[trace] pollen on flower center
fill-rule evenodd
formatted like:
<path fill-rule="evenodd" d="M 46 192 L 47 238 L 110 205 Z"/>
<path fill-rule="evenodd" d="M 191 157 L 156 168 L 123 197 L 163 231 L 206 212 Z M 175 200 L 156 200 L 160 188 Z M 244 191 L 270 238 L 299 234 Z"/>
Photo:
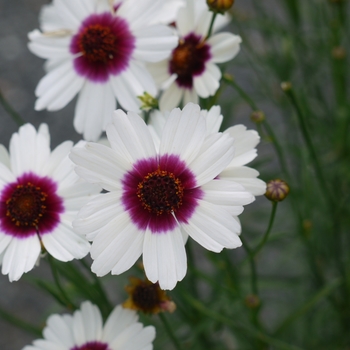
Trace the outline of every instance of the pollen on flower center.
<path fill-rule="evenodd" d="M 137 191 L 137 195 L 142 204 L 142 206 L 150 212 L 159 215 L 166 213 L 176 212 L 177 209 L 182 205 L 183 191 L 184 189 L 180 179 L 175 177 L 173 173 L 158 169 L 152 173 L 148 173 L 138 185 Z"/>
<path fill-rule="evenodd" d="M 29 182 L 24 185 L 17 185 L 16 188 L 9 199 L 6 202 L 6 214 L 10 219 L 17 226 L 37 226 L 40 220 L 46 211 L 46 207 L 45 203 L 47 196 L 47 194 L 41 190 L 41 188 L 32 184 Z"/>
<path fill-rule="evenodd" d="M 99 24 L 95 24 L 87 27 L 80 33 L 78 41 L 81 52 L 85 56 L 88 61 L 93 62 L 106 62 L 113 59 L 117 52 L 117 48 L 116 43 L 117 39 L 115 35 L 108 26 L 106 27 Z"/>
<path fill-rule="evenodd" d="M 205 63 L 210 57 L 210 47 L 203 41 L 201 37 L 192 33 L 180 40 L 179 45 L 173 50 L 171 59 L 169 65 L 169 70 L 171 74 L 176 74 L 177 78 L 176 82 L 182 87 L 192 88 L 193 82 L 193 76 L 199 75 L 203 73 L 205 69 Z"/>

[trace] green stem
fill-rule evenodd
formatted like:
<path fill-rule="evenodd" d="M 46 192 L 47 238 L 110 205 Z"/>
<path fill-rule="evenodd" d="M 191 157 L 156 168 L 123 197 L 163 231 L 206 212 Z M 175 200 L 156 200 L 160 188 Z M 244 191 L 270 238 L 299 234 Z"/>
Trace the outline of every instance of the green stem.
<path fill-rule="evenodd" d="M 250 265 L 251 269 L 251 285 L 252 293 L 257 296 L 258 296 L 258 292 L 257 277 L 256 267 L 254 257 L 254 252 L 249 246 L 243 237 L 240 237 L 241 240 L 243 244 L 243 246 L 246 251 L 248 255 Z"/>
<path fill-rule="evenodd" d="M 62 298 L 65 302 L 68 309 L 77 309 L 76 305 L 70 300 L 61 284 L 59 277 L 59 274 L 55 265 L 54 259 L 49 253 L 48 255 L 48 259 L 49 263 L 53 276 L 55 283 L 60 293 Z"/>
<path fill-rule="evenodd" d="M 19 127 L 25 123 L 21 117 L 13 108 L 7 101 L 0 90 L 0 103 L 3 107 L 5 110 L 15 122 Z"/>
<path fill-rule="evenodd" d="M 213 29 L 213 27 L 217 14 L 216 12 L 213 12 L 210 25 L 209 28 L 208 33 L 205 39 L 206 40 L 211 36 Z"/>
<path fill-rule="evenodd" d="M 308 148 L 314 168 L 316 177 L 319 182 L 322 192 L 326 193 L 332 203 L 332 197 L 328 189 L 328 187 L 324 177 L 322 168 L 319 161 L 306 125 L 305 119 L 298 102 L 292 88 L 290 88 L 284 91 L 290 100 L 296 112 L 297 116 L 300 126 L 303 138 Z M 331 202 L 331 207 L 333 206 Z"/>
<path fill-rule="evenodd" d="M 32 324 L 26 322 L 20 319 L 19 319 L 6 311 L 0 307 L 0 317 L 9 323 L 12 324 L 17 327 L 29 332 L 37 336 L 41 336 L 41 329 L 32 325 Z"/>
<path fill-rule="evenodd" d="M 277 208 L 277 206 L 278 202 L 272 202 L 272 209 L 269 221 L 268 227 L 264 235 L 262 240 L 258 246 L 255 249 L 253 253 L 253 256 L 256 256 L 258 253 L 263 247 L 267 241 L 273 225 Z"/>
<path fill-rule="evenodd" d="M 84 259 L 81 259 L 79 260 L 82 265 L 88 272 L 92 277 L 93 278 L 96 289 L 99 293 L 101 297 L 106 305 L 109 311 L 109 313 L 113 310 L 113 306 L 109 300 L 105 291 L 103 288 L 99 278 L 92 272 L 90 266 L 88 266 L 88 265 Z"/>
<path fill-rule="evenodd" d="M 255 103 L 245 91 L 235 82 L 234 78 L 223 75 L 223 81 L 235 89 L 245 101 L 246 101 L 253 111 L 255 111 L 259 110 L 259 109 Z"/>
<path fill-rule="evenodd" d="M 189 303 L 200 312 L 204 315 L 216 321 L 229 327 L 234 329 L 235 332 L 239 331 L 255 338 L 256 339 L 275 347 L 280 350 L 301 350 L 301 348 L 285 343 L 266 334 L 261 331 L 245 326 L 240 322 L 235 322 L 233 317 L 226 316 L 222 313 L 217 312 L 212 309 L 207 307 L 199 301 L 195 299 L 188 294 L 185 296 Z"/>
<path fill-rule="evenodd" d="M 326 286 L 305 303 L 298 308 L 287 317 L 280 325 L 275 332 L 274 335 L 277 335 L 281 333 L 286 329 L 297 319 L 306 313 L 314 306 L 326 297 L 328 297 L 332 292 L 336 288 L 343 283 L 342 279 L 338 278 Z"/>
<path fill-rule="evenodd" d="M 181 350 L 181 347 L 179 341 L 175 335 L 173 331 L 164 314 L 163 313 L 159 313 L 159 317 L 169 337 L 172 341 L 174 345 L 177 350 Z"/>

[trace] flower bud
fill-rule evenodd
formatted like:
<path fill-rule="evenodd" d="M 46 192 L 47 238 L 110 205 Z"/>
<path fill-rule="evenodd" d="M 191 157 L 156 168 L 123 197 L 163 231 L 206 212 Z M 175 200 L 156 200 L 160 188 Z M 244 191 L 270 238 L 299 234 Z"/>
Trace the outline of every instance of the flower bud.
<path fill-rule="evenodd" d="M 246 296 L 245 301 L 246 306 L 251 309 L 254 309 L 260 306 L 260 300 L 258 296 L 254 294 L 250 294 Z"/>
<path fill-rule="evenodd" d="M 263 112 L 259 110 L 257 110 L 252 113 L 250 117 L 253 122 L 257 123 L 261 123 L 265 120 L 265 116 L 264 112 Z"/>
<path fill-rule="evenodd" d="M 344 47 L 338 46 L 333 48 L 331 53 L 333 58 L 337 60 L 344 60 L 346 57 L 346 51 Z"/>
<path fill-rule="evenodd" d="M 287 92 L 291 90 L 292 88 L 292 83 L 290 82 L 282 82 L 281 85 L 281 89 L 285 92 Z"/>
<path fill-rule="evenodd" d="M 234 0 L 207 0 L 207 4 L 210 10 L 214 12 L 223 13 L 230 9 L 232 6 L 234 2 Z"/>
<path fill-rule="evenodd" d="M 280 179 L 274 179 L 276 180 L 271 180 L 267 183 L 267 187 L 265 195 L 268 199 L 272 201 L 277 202 L 284 200 L 287 196 L 290 190 L 288 184 L 284 181 Z"/>

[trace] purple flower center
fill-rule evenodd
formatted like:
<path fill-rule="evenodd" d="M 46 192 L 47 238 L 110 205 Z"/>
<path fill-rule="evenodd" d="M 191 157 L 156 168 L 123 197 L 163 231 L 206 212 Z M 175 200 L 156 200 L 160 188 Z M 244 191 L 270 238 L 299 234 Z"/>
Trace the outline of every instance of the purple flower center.
<path fill-rule="evenodd" d="M 193 77 L 200 75 L 205 71 L 205 63 L 211 58 L 210 47 L 201 37 L 193 33 L 191 33 L 182 39 L 181 38 L 177 47 L 173 50 L 171 59 L 169 63 L 169 68 L 170 74 L 177 74 L 177 79 L 176 81 L 179 86 L 185 88 L 192 88 L 193 84 Z"/>
<path fill-rule="evenodd" d="M 91 341 L 79 346 L 75 346 L 71 349 L 69 350 L 109 350 L 108 345 L 108 344 L 103 343 L 96 341 Z"/>
<path fill-rule="evenodd" d="M 135 164 L 133 169 L 126 174 L 123 180 L 123 189 L 122 202 L 125 209 L 129 212 L 131 219 L 139 229 L 144 230 L 148 228 L 154 233 L 159 233 L 166 232 L 175 228 L 178 223 L 187 223 L 198 204 L 198 199 L 202 198 L 203 192 L 200 188 L 196 188 L 196 182 L 194 174 L 188 169 L 185 163 L 177 155 L 163 155 L 159 160 L 155 158 L 140 160 Z"/>
<path fill-rule="evenodd" d="M 62 199 L 56 194 L 57 186 L 55 182 L 46 177 L 40 177 L 31 173 L 26 173 L 17 179 L 17 181 L 9 184 L 4 188 L 0 196 L 0 226 L 2 231 L 7 234 L 22 238 L 28 237 L 37 233 L 42 234 L 51 232 L 58 224 L 60 220 L 59 214 L 64 210 Z"/>
<path fill-rule="evenodd" d="M 135 38 L 131 33 L 127 22 L 123 18 L 117 17 L 107 12 L 105 13 L 92 15 L 85 19 L 78 32 L 72 39 L 70 47 L 70 52 L 77 56 L 74 60 L 74 66 L 77 73 L 94 82 L 104 82 L 108 80 L 109 75 L 116 75 L 122 72 L 128 67 L 131 55 L 135 47 Z"/>

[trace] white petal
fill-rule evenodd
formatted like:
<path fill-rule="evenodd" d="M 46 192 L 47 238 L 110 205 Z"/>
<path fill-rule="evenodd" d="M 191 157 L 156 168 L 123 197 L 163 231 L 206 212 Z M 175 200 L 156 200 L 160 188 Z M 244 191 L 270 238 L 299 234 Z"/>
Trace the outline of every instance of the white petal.
<path fill-rule="evenodd" d="M 156 152 L 153 141 L 147 126 L 141 117 L 134 112 L 130 112 L 127 114 L 121 110 L 117 110 L 114 114 L 113 119 L 113 123 L 108 126 L 106 130 L 107 136 L 112 148 L 121 159 L 125 159 L 130 165 L 134 164 L 137 160 L 150 158 L 156 156 Z"/>
<path fill-rule="evenodd" d="M 75 233 L 68 223 L 61 220 L 58 226 L 52 232 L 41 235 L 41 238 L 44 245 L 49 254 L 51 255 L 56 259 L 62 261 L 69 261 L 73 259 L 80 259 L 87 255 L 90 249 L 90 244 L 86 239 L 79 235 Z"/>
<path fill-rule="evenodd" d="M 179 8 L 177 16 L 176 25 L 180 35 L 181 36 L 183 37 L 194 30 L 195 24 L 195 14 L 194 1 L 192 0 L 188 0 L 185 8 Z"/>
<path fill-rule="evenodd" d="M 211 134 L 207 136 L 198 156 L 196 158 L 189 166 L 192 171 L 196 176 L 197 187 L 213 179 L 223 170 L 224 170 L 233 158 L 234 152 L 233 143 L 233 139 L 227 135 L 219 133 Z"/>
<path fill-rule="evenodd" d="M 145 234 L 143 253 L 143 261 L 146 275 L 149 280 L 155 284 L 158 280 L 161 289 L 173 289 L 178 281 L 182 280 L 186 273 L 187 267 L 187 260 L 185 251 L 183 238 L 179 227 L 176 227 L 174 230 L 163 233 L 153 233 L 148 229 Z"/>
<path fill-rule="evenodd" d="M 44 78 L 42 78 L 37 87 L 35 93 L 39 97 L 36 102 L 35 107 L 36 110 L 41 110 L 45 108 L 49 110 L 56 110 L 65 106 L 76 94 L 81 88 L 83 84 L 83 78 L 77 75 L 74 70 L 71 59 L 49 72 Z"/>
<path fill-rule="evenodd" d="M 178 106 L 183 97 L 184 91 L 184 89 L 179 88 L 175 82 L 168 87 L 168 89 L 163 92 L 160 98 L 159 103 L 159 107 L 161 111 L 170 111 L 174 108 Z"/>
<path fill-rule="evenodd" d="M 245 190 L 244 187 L 239 184 L 232 181 L 218 180 L 213 180 L 200 187 L 205 192 L 203 200 L 219 205 L 232 206 L 240 206 L 248 204 L 254 201 L 254 196 L 250 193 Z"/>
<path fill-rule="evenodd" d="M 94 260 L 91 269 L 99 276 L 104 276 L 113 269 L 119 274 L 125 272 L 124 268 L 129 269 L 136 261 L 140 257 L 142 250 L 143 233 L 131 221 L 128 213 L 124 212 L 100 230 L 93 242 L 91 249 L 91 256 Z M 125 256 L 126 253 L 131 255 L 129 257 Z"/>
<path fill-rule="evenodd" d="M 49 316 L 47 323 L 47 327 L 44 328 L 43 332 L 44 338 L 62 346 L 66 349 L 70 349 L 74 344 L 75 346 L 72 331 L 72 316 L 66 315 L 61 316 L 56 314 Z"/>
<path fill-rule="evenodd" d="M 189 89 L 184 89 L 184 91 L 183 104 L 185 105 L 191 102 L 197 104 L 199 103 L 199 98 L 197 93 L 195 89 L 193 88 Z"/>
<path fill-rule="evenodd" d="M 138 318 L 137 314 L 134 310 L 125 309 L 119 305 L 114 308 L 114 309 L 108 318 L 104 326 L 102 338 L 101 340 L 106 342 L 109 344 L 117 337 L 126 329 L 130 327 L 133 324 L 137 322 Z"/>
<path fill-rule="evenodd" d="M 171 154 L 179 155 L 182 161 L 183 160 L 189 163 L 196 157 L 203 143 L 206 131 L 205 119 L 200 116 L 200 106 L 190 103 L 184 107 L 182 111 L 175 109 L 170 113 L 163 131 L 160 147 L 159 155 Z"/>
<path fill-rule="evenodd" d="M 65 19 L 66 23 L 70 24 L 72 28 L 77 28 L 80 26 L 81 22 L 86 16 L 90 14 L 92 9 L 84 6 L 84 2 L 79 1 L 63 0 L 55 0 L 54 4 L 57 10 L 61 17 Z M 87 5 L 91 1 L 86 1 L 85 1 Z"/>
<path fill-rule="evenodd" d="M 174 34 L 173 30 L 167 26 L 161 25 L 155 25 L 145 28 L 143 27 L 134 33 L 136 37 L 136 47 L 133 53 L 133 57 L 138 60 L 142 61 L 153 62 L 158 62 L 167 58 L 170 56 L 171 52 L 178 44 L 178 38 Z"/>
<path fill-rule="evenodd" d="M 213 56 L 212 61 L 216 63 L 221 63 L 226 62 L 234 58 L 238 53 L 240 49 L 241 37 L 230 33 L 220 33 L 214 35 L 208 39 L 208 43 L 211 47 L 211 52 Z"/>
<path fill-rule="evenodd" d="M 214 95 L 217 90 L 220 86 L 219 81 L 221 77 L 221 73 L 219 69 L 214 63 L 208 62 L 206 65 L 205 71 L 199 76 L 195 76 L 193 79 L 194 88 L 200 97 L 205 98 Z"/>
<path fill-rule="evenodd" d="M 103 323 L 101 314 L 98 308 L 90 302 L 87 301 L 82 303 L 80 309 L 75 312 L 73 316 L 73 325 L 72 329 L 74 336 L 75 341 L 74 343 L 78 345 L 82 345 L 87 342 L 92 341 L 97 341 L 101 339 L 102 333 L 102 323 Z"/>
<path fill-rule="evenodd" d="M 10 168 L 10 157 L 8 152 L 6 148 L 1 143 L 0 145 L 0 162 L 8 168 Z"/>
<path fill-rule="evenodd" d="M 85 81 L 84 85 L 79 95 L 75 110 L 74 125 L 75 128 L 78 133 L 83 133 L 84 140 L 93 141 L 97 141 L 106 125 L 111 121 L 112 113 L 115 108 L 116 104 L 111 85 L 109 82 L 99 84 L 87 81 Z"/>
<path fill-rule="evenodd" d="M 28 36 L 31 42 L 28 43 L 28 47 L 31 52 L 38 56 L 42 58 L 49 59 L 55 58 L 56 59 L 68 59 L 72 56 L 69 50 L 71 39 L 71 35 L 62 37 L 45 35 L 38 30 L 34 30 L 28 34 Z"/>
<path fill-rule="evenodd" d="M 11 241 L 12 240 L 12 236 L 7 234 L 1 233 L 0 234 L 0 254 L 5 251 L 5 250 Z"/>
<path fill-rule="evenodd" d="M 19 176 L 26 172 L 34 171 L 35 173 L 44 175 L 43 170 L 46 161 L 48 160 L 50 153 L 49 141 L 47 137 L 44 133 L 37 133 L 34 127 L 30 124 L 26 124 L 19 128 L 18 133 L 13 134 L 10 143 L 10 150 L 11 166 L 15 176 Z"/>
<path fill-rule="evenodd" d="M 40 252 L 40 243 L 37 235 L 33 235 L 22 239 L 17 238 L 13 238 L 7 247 L 6 251 L 3 257 L 2 268 L 2 274 L 9 274 L 9 281 L 17 281 L 24 273 L 29 271 L 33 269 L 36 262 L 39 256 Z"/>
<path fill-rule="evenodd" d="M 203 116 L 205 116 L 207 123 L 207 134 L 218 132 L 222 123 L 223 119 L 220 106 L 212 106 L 210 110 L 209 111 L 203 110 L 201 112 Z"/>
<path fill-rule="evenodd" d="M 181 224 L 182 228 L 196 241 L 205 248 L 211 251 L 220 252 L 224 247 L 229 248 L 237 248 L 242 244 L 238 236 L 240 232 L 240 226 L 234 218 L 227 212 L 220 207 L 202 200 L 200 200 L 198 206 L 187 224 Z"/>

